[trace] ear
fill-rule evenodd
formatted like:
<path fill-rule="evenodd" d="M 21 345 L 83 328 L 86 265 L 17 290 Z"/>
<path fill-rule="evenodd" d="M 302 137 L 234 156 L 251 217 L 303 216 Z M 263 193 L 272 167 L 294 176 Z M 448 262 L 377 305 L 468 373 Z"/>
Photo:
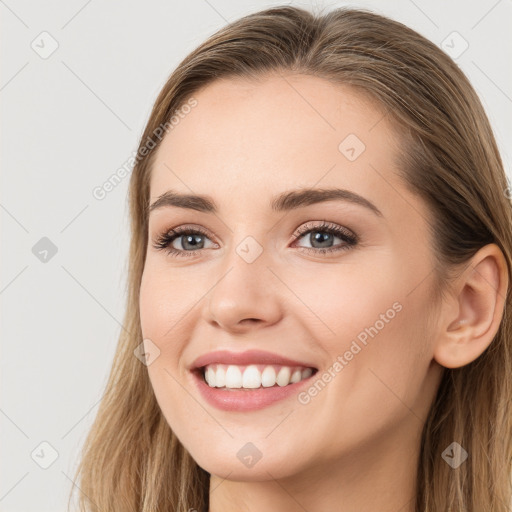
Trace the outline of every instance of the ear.
<path fill-rule="evenodd" d="M 437 335 L 434 345 L 434 359 L 441 365 L 447 368 L 454 368 L 461 367 L 477 359 L 492 342 L 497 332 L 502 319 L 505 305 L 509 279 L 507 263 L 501 250 L 496 244 L 492 243 L 481 248 L 473 257 L 462 274 L 456 278 L 449 294 L 450 298 L 444 300 L 439 320 Z"/>

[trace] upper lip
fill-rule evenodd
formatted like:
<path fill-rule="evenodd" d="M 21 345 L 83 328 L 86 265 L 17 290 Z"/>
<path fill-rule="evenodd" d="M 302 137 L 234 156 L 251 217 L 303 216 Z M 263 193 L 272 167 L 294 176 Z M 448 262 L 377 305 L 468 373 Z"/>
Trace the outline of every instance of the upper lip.
<path fill-rule="evenodd" d="M 294 360 L 271 352 L 253 349 L 242 352 L 234 352 L 226 350 L 218 350 L 204 354 L 195 359 L 191 365 L 190 369 L 193 370 L 212 364 L 228 364 L 239 365 L 262 364 L 271 364 L 294 367 L 298 366 L 317 369 L 313 365 L 307 362 Z"/>

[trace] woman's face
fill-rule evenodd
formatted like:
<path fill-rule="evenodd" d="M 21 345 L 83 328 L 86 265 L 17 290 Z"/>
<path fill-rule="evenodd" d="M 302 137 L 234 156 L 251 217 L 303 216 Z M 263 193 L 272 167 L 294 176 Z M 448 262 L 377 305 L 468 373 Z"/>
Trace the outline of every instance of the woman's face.
<path fill-rule="evenodd" d="M 399 181 L 393 159 L 402 149 L 383 112 L 346 86 L 336 86 L 314 76 L 269 77 L 260 83 L 218 80 L 195 95 L 197 103 L 162 140 L 151 174 L 150 205 L 167 193 L 206 197 L 215 207 L 215 211 L 203 201 L 163 200 L 149 214 L 149 239 L 140 295 L 141 326 L 147 352 L 155 356 L 147 367 L 155 395 L 169 425 L 199 465 L 209 473 L 242 480 L 290 477 L 311 469 L 350 460 L 355 473 L 358 461 L 410 455 L 411 448 L 419 444 L 421 428 L 439 381 L 441 367 L 433 361 L 433 324 L 428 318 L 433 282 L 433 257 L 427 233 L 427 207 Z M 294 361 L 288 365 L 249 354 L 249 359 L 206 370 L 222 385 L 239 386 L 245 368 L 252 365 L 244 384 L 260 388 L 211 388 L 193 368 L 198 358 L 218 349 L 238 354 L 255 349 Z M 325 197 L 313 194 L 297 200 L 303 190 L 348 190 Z M 154 247 L 172 229 L 178 229 L 166 247 Z M 292 374 L 306 380 L 284 384 Z M 271 366 L 280 382 L 273 385 Z M 307 378 L 307 366 L 315 373 Z"/>

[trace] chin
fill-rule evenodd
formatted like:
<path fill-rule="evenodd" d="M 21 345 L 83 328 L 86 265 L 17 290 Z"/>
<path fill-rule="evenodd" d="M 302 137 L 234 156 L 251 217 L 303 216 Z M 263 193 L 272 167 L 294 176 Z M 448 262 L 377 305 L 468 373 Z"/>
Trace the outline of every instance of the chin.
<path fill-rule="evenodd" d="M 189 452 L 197 464 L 210 474 L 233 481 L 267 481 L 273 479 L 289 477 L 301 468 L 296 456 L 276 453 L 274 444 L 269 443 L 268 448 L 259 449 L 252 443 L 233 440 L 230 446 L 225 449 L 214 449 L 207 453 L 203 449 L 199 449 L 197 455 L 193 450 Z M 264 454 L 267 449 L 272 450 L 272 454 Z M 295 465 L 289 464 L 293 460 Z"/>

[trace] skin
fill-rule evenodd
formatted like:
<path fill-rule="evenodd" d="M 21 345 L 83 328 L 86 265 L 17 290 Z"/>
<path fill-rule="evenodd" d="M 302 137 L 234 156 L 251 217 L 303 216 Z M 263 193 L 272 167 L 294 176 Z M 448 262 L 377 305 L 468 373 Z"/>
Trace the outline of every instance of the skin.
<path fill-rule="evenodd" d="M 442 303 L 433 310 L 433 257 L 427 231 L 428 209 L 421 199 L 411 194 L 397 176 L 393 157 L 400 151 L 400 138 L 379 108 L 353 90 L 307 75 L 269 76 L 259 83 L 237 80 L 219 80 L 194 95 L 199 103 L 161 142 L 152 171 L 150 203 L 168 190 L 208 195 L 220 206 L 217 215 L 174 207 L 153 210 L 149 220 L 149 239 L 140 295 L 142 334 L 159 348 L 160 356 L 147 368 L 155 394 L 167 422 L 197 463 L 211 474 L 210 512 L 320 510 L 402 512 L 414 510 L 415 482 L 421 431 L 444 368 L 462 366 L 478 357 L 492 341 L 501 320 L 508 281 L 504 257 L 494 243 L 481 249 L 453 284 Z M 236 351 L 258 348 L 312 363 L 322 375 L 348 349 L 360 333 L 374 324 L 397 302 L 401 308 L 334 377 L 317 395 L 304 405 L 295 396 L 255 412 L 221 411 L 204 402 L 187 369 L 197 356 L 221 348 Z M 348 188 L 378 206 L 383 218 L 360 205 L 332 200 L 279 214 L 270 210 L 270 199 L 279 192 L 300 188 Z M 320 225 L 325 219 L 358 235 L 359 244 L 330 254 L 313 253 L 318 246 L 310 233 L 293 242 L 292 235 L 304 224 Z M 170 228 L 192 225 L 206 229 L 203 250 L 189 249 L 193 257 L 173 257 L 151 243 Z M 352 132 L 367 146 L 357 159 L 350 162 L 337 147 Z M 253 263 L 247 263 L 235 250 L 248 235 L 258 241 L 263 251 Z M 236 452 L 251 441 L 263 455 L 251 468 L 241 463 Z M 184 251 L 185 237 L 176 237 L 173 247 Z M 347 244 L 335 235 L 330 245 L 340 247 Z"/>

